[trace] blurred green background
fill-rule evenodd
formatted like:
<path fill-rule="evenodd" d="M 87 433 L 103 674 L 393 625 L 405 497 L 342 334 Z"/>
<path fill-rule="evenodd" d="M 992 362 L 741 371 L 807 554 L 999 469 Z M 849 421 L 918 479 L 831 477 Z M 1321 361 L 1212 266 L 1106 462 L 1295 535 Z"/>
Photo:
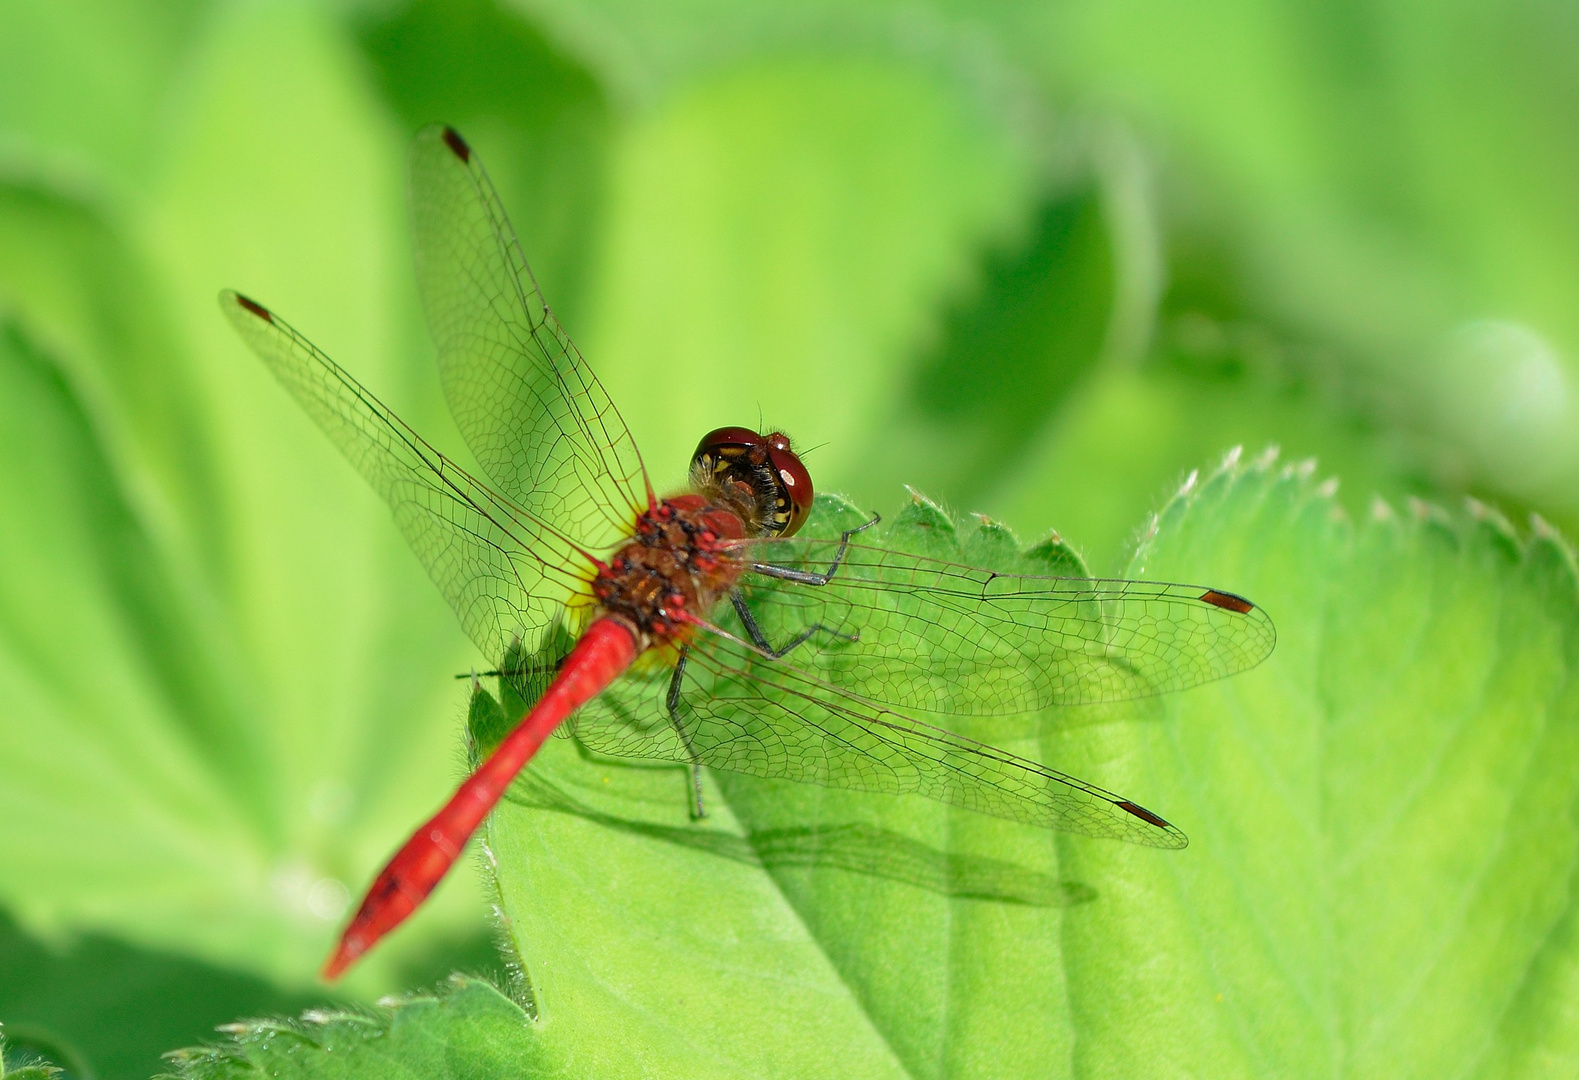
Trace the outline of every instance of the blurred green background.
<path fill-rule="evenodd" d="M 1031 538 L 1055 527 L 1099 572 L 1119 569 L 1137 529 L 1185 475 L 1237 444 L 1320 458 L 1352 514 L 1383 498 L 1469 493 L 1579 527 L 1579 8 L 1554 4 L 1338 2 L 756 3 L 549 0 L 318 4 L 0 0 L 0 1018 L 11 1041 L 91 1076 L 148 1076 L 160 1051 L 206 1038 L 215 1023 L 325 1001 L 312 977 L 349 900 L 408 826 L 442 797 L 460 770 L 465 696 L 450 676 L 482 664 L 376 501 L 217 316 L 214 293 L 235 286 L 281 312 L 441 446 L 454 447 L 415 298 L 404 219 L 404 144 L 435 119 L 458 126 L 493 171 L 549 300 L 619 404 L 661 486 L 676 485 L 698 433 L 726 422 L 782 426 L 805 448 L 817 484 L 889 513 L 911 485 L 962 511 L 985 511 Z M 496 964 L 477 875 L 469 869 L 336 993 L 356 1001 Z"/>

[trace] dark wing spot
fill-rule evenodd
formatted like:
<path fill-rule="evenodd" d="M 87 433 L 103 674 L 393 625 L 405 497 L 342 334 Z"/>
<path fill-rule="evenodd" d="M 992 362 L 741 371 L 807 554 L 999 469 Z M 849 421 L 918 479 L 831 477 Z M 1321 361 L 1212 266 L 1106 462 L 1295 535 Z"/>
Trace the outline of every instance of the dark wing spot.
<path fill-rule="evenodd" d="M 445 143 L 462 162 L 469 162 L 471 152 L 469 146 L 460 135 L 453 128 L 445 126 L 442 137 Z"/>
<path fill-rule="evenodd" d="M 1170 828 L 1170 824 L 1159 816 L 1133 802 L 1122 800 L 1115 803 L 1115 805 L 1157 828 L 1166 829 Z"/>
<path fill-rule="evenodd" d="M 271 313 L 261 305 L 242 294 L 236 293 L 236 299 L 239 304 L 254 315 L 272 323 Z"/>
<path fill-rule="evenodd" d="M 1198 598 L 1202 601 L 1220 608 L 1242 614 L 1246 614 L 1254 609 L 1254 605 L 1249 601 L 1237 595 L 1216 590 L 1209 589 Z"/>

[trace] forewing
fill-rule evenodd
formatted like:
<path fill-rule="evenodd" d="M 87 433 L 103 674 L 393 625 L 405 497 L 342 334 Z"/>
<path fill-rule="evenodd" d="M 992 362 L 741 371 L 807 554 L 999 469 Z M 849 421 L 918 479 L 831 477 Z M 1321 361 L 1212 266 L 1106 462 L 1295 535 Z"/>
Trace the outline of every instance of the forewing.
<path fill-rule="evenodd" d="M 1181 831 L 1127 799 L 992 746 L 970 740 L 885 707 L 859 699 L 785 661 L 764 661 L 728 642 L 711 639 L 693 649 L 690 662 L 700 689 L 682 700 L 682 721 L 703 764 L 742 773 L 890 794 L 913 793 L 976 812 L 1067 832 L 1177 849 L 1188 843 Z"/>
<path fill-rule="evenodd" d="M 648 485 L 637 448 L 613 403 L 546 305 L 492 184 L 477 157 L 451 128 L 429 127 L 416 136 L 410 155 L 411 218 L 418 282 L 449 407 L 462 434 L 487 477 L 504 495 L 586 548 L 598 551 L 624 535 L 637 512 L 646 508 Z"/>
<path fill-rule="evenodd" d="M 220 295 L 221 307 L 241 335 L 390 507 L 404 536 L 459 617 L 467 634 L 495 661 L 514 645 L 534 653 L 567 601 L 584 589 L 576 568 L 586 564 L 572 543 L 538 518 L 496 494 L 437 452 L 349 375 L 279 317 L 250 300 L 228 290 Z"/>
<path fill-rule="evenodd" d="M 766 661 L 735 643 L 707 635 L 692 644 L 678 705 L 679 726 L 669 719 L 666 702 L 671 670 L 660 666 L 629 675 L 577 713 L 566 726 L 588 749 L 605 755 L 687 761 L 749 775 L 889 794 L 917 794 L 968 810 L 1066 832 L 1166 848 L 1182 848 L 1189 842 L 1180 830 L 1135 803 L 1083 781 L 855 697 L 785 661 Z"/>
<path fill-rule="evenodd" d="M 1201 586 L 1154 582 L 1010 574 L 851 542 L 828 584 L 817 586 L 770 576 L 775 569 L 824 573 L 834 564 L 838 540 L 796 538 L 755 542 L 750 553 L 760 572 L 748 575 L 742 587 L 749 607 L 774 646 L 792 641 L 808 627 L 820 627 L 793 655 L 795 662 L 842 689 L 872 701 L 938 713 L 987 715 L 1029 713 L 1050 706 L 1123 701 L 1191 687 L 1252 668 L 1271 653 L 1277 636 L 1267 613 L 1233 594 Z"/>

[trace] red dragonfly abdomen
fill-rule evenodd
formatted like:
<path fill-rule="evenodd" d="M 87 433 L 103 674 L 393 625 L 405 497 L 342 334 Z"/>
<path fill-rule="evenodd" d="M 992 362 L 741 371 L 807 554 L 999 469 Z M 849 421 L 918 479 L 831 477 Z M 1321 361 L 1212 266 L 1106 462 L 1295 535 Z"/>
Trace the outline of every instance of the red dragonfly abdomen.
<path fill-rule="evenodd" d="M 742 538 L 745 530 L 739 515 L 694 493 L 668 498 L 637 518 L 635 534 L 597 574 L 591 586 L 600 611 L 569 654 L 545 694 L 437 814 L 414 833 L 379 874 L 322 971 L 332 981 L 382 937 L 394 929 L 418 907 L 455 862 L 470 837 L 521 770 L 560 723 L 610 685 L 644 651 L 658 642 L 682 639 L 738 578 L 745 565 L 722 550 L 721 545 Z"/>
<path fill-rule="evenodd" d="M 634 661 L 641 650 L 631 629 L 621 620 L 604 616 L 594 620 L 569 654 L 545 694 L 437 814 L 414 833 L 377 878 L 323 970 L 325 979 L 335 979 L 354 961 L 419 906 L 459 856 L 470 836 L 499 800 L 511 782 L 558 725 L 576 709 L 599 694 Z"/>

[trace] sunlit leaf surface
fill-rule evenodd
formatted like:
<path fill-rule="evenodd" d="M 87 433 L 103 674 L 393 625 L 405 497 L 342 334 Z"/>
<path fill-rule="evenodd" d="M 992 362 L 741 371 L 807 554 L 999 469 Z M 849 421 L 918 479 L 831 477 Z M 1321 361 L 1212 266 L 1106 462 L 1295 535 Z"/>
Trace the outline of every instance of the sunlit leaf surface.
<path fill-rule="evenodd" d="M 1542 984 L 1560 985 L 1573 958 L 1566 943 L 1579 746 L 1574 735 L 1579 624 L 1572 553 L 1549 533 L 1520 541 L 1494 514 L 1404 510 L 1350 523 L 1308 471 L 1266 459 L 1223 469 L 1171 503 L 1136 557 L 1135 574 L 1214 581 L 1254 596 L 1279 621 L 1279 651 L 1258 671 L 1165 699 L 1160 711 L 1049 711 L 1032 732 L 999 725 L 1005 745 L 1137 797 L 1191 832 L 1192 847 L 1176 854 L 1052 835 L 913 799 L 886 798 L 716 773 L 718 810 L 704 826 L 687 823 L 682 771 L 583 761 L 559 741 L 490 825 L 490 855 L 535 1001 L 554 1019 L 543 1037 L 593 1047 L 610 1076 L 636 1068 L 596 1034 L 608 1024 L 641 1024 L 642 1046 L 717 1065 L 720 1076 L 764 1067 L 758 1030 L 776 1017 L 775 1075 L 800 1075 L 785 1051 L 803 1018 L 859 1049 L 874 1032 L 908 1075 L 1012 1075 L 1156 1075 L 1178 1060 L 1221 1075 L 1436 1075 L 1465 1060 L 1488 1068 L 1564 1036 Z M 912 514 L 885 541 L 978 552 L 992 537 L 969 528 L 957 540 Z M 919 850 L 956 869 L 929 876 L 914 870 Z M 971 731 L 988 737 L 996 722 L 977 717 Z"/>
<path fill-rule="evenodd" d="M 489 984 L 459 976 L 433 994 L 420 994 L 382 1004 L 375 1010 L 310 1010 L 296 1021 L 244 1021 L 225 1026 L 225 1043 L 213 1048 L 188 1050 L 170 1055 L 169 1069 L 183 1080 L 241 1080 L 248 1077 L 299 1078 L 319 1077 L 352 1078 L 377 1076 L 398 1080 L 476 1080 L 503 1076 L 533 1078 L 561 1075 L 526 1026 L 523 1010 Z"/>

